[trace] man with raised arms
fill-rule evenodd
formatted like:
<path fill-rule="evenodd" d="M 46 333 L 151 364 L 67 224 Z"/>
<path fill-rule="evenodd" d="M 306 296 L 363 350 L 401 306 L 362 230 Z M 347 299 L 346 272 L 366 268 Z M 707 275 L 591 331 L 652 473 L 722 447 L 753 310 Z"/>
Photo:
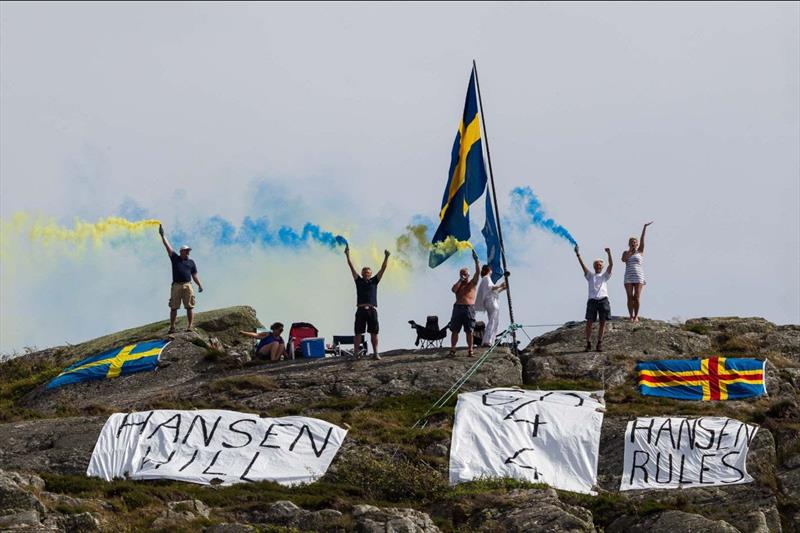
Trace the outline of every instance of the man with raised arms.
<path fill-rule="evenodd" d="M 390 252 L 385 250 L 383 263 L 377 275 L 373 277 L 371 268 L 366 266 L 362 268 L 360 276 L 356 271 L 351 260 L 349 244 L 345 248 L 345 256 L 356 286 L 357 298 L 357 307 L 355 315 L 354 336 L 354 353 L 357 358 L 360 354 L 362 339 L 365 331 L 369 333 L 375 359 L 380 359 L 378 348 L 378 341 L 379 327 L 377 307 L 377 287 L 387 267 Z"/>
<path fill-rule="evenodd" d="M 611 313 L 607 287 L 607 281 L 611 277 L 613 262 L 610 248 L 604 248 L 608 258 L 608 266 L 603 273 L 604 262 L 601 258 L 593 261 L 594 272 L 590 272 L 584 263 L 577 244 L 574 249 L 588 285 L 588 297 L 585 316 L 586 322 L 585 334 L 586 338 L 586 345 L 584 351 L 591 351 L 591 337 L 593 322 L 599 318 L 599 326 L 597 343 L 595 348 L 597 352 L 602 352 L 602 343 L 605 327 L 605 322 L 611 318 Z"/>

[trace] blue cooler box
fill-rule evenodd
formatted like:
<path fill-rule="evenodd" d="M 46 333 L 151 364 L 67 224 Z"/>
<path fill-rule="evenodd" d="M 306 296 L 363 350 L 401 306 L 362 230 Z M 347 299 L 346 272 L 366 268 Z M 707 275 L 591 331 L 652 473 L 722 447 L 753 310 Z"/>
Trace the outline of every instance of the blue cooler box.
<path fill-rule="evenodd" d="M 324 338 L 320 337 L 316 338 L 309 338 L 301 340 L 301 350 L 304 358 L 321 358 L 325 356 L 325 349 Z"/>

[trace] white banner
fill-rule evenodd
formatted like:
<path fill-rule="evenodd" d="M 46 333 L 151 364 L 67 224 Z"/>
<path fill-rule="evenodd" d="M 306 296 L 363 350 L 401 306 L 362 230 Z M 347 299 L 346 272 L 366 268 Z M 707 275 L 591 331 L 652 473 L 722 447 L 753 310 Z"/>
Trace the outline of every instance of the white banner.
<path fill-rule="evenodd" d="M 346 430 L 322 420 L 305 417 L 261 418 L 256 415 L 222 410 L 158 410 L 146 412 L 116 413 L 109 417 L 98 438 L 86 474 L 108 480 L 120 477 L 139 479 L 167 478 L 197 483 L 228 485 L 241 482 L 270 480 L 285 485 L 313 482 L 324 475 L 346 436 Z"/>
<path fill-rule="evenodd" d="M 595 494 L 599 445 L 604 408 L 603 392 L 567 391 L 538 391 L 496 388 L 477 392 L 460 394 L 456 408 L 450 455 L 450 484 L 485 478 L 516 478 L 538 483 L 545 483 L 555 488 L 583 493 Z"/>
<path fill-rule="evenodd" d="M 694 419 L 671 417 L 641 417 L 628 423 L 625 436 L 624 469 L 619 490 L 683 488 L 748 483 L 754 480 L 746 472 L 746 459 L 749 446 L 759 426 L 750 425 L 725 417 L 705 417 Z"/>

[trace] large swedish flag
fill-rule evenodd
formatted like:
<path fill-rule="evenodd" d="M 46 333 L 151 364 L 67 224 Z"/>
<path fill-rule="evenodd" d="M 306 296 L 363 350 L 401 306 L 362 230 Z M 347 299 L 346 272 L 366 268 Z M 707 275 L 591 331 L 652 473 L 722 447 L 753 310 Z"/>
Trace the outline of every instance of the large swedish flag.
<path fill-rule="evenodd" d="M 169 341 L 159 340 L 138 343 L 116 348 L 82 360 L 68 367 L 60 374 L 48 383 L 47 388 L 50 389 L 73 383 L 84 381 L 111 378 L 143 371 L 150 371 L 155 369 L 162 351 Z"/>
<path fill-rule="evenodd" d="M 445 242 L 449 236 L 461 241 L 468 241 L 470 237 L 469 216 L 469 205 L 479 199 L 486 187 L 487 177 L 482 153 L 481 130 L 475 81 L 475 72 L 473 68 L 469 83 L 463 115 L 453 147 L 447 184 L 443 196 L 440 213 L 440 224 L 432 240 L 433 244 Z M 433 268 L 442 263 L 456 251 L 455 247 L 448 249 L 434 247 L 429 256 L 429 266 Z"/>

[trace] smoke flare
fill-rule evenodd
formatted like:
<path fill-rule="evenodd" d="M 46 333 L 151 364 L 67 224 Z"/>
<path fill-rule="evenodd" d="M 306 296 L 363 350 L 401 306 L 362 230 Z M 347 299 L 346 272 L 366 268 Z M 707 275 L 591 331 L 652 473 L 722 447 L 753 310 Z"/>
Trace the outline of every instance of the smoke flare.
<path fill-rule="evenodd" d="M 551 233 L 569 242 L 573 245 L 577 245 L 577 242 L 566 228 L 556 223 L 552 218 L 548 218 L 543 208 L 539 199 L 531 188 L 527 187 L 517 187 L 512 190 L 511 195 L 512 203 L 516 211 L 524 211 L 530 218 L 530 223 Z"/>

